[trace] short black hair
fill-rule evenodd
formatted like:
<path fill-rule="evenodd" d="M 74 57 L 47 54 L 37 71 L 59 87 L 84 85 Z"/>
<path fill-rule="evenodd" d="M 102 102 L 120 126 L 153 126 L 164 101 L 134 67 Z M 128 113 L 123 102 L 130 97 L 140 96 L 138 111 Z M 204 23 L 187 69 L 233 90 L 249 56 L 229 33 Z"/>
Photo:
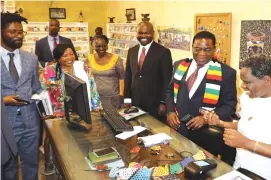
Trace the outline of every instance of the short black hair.
<path fill-rule="evenodd" d="M 17 12 L 13 13 L 7 12 L 5 13 L 1 12 L 1 30 L 4 30 L 7 26 L 9 24 L 15 22 L 19 22 L 19 23 L 23 22 L 28 23 L 27 19 L 19 15 Z"/>
<path fill-rule="evenodd" d="M 247 68 L 251 69 L 251 74 L 259 79 L 261 79 L 266 75 L 271 77 L 271 60 L 270 56 L 269 56 L 265 54 L 256 54 L 241 62 L 240 65 L 241 68 Z"/>
<path fill-rule="evenodd" d="M 211 39 L 213 43 L 214 48 L 216 45 L 216 39 L 215 35 L 208 31 L 201 31 L 197 33 L 193 38 L 193 45 L 196 39 L 203 39 L 203 38 L 207 39 Z"/>
<path fill-rule="evenodd" d="M 109 42 L 109 38 L 108 40 L 107 36 L 103 35 L 96 35 L 95 37 L 94 35 L 93 41 L 91 42 L 93 42 L 97 39 L 101 39 L 105 41 L 107 45 Z"/>

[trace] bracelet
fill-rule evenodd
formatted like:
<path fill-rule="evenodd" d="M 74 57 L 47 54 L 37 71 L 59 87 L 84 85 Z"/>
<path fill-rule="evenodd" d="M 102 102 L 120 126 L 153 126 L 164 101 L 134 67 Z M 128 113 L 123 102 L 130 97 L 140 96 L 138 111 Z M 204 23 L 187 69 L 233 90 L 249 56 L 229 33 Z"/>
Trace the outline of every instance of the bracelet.
<path fill-rule="evenodd" d="M 254 148 L 253 147 L 253 151 L 255 154 L 258 147 L 259 143 L 258 141 L 257 141 L 255 141 Z"/>

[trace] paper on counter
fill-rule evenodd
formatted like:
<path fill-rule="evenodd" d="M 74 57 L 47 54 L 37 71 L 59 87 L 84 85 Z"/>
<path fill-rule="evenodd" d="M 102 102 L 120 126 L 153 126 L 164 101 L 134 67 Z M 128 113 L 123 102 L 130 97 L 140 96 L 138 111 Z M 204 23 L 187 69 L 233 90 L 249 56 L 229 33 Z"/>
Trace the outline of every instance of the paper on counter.
<path fill-rule="evenodd" d="M 145 130 L 147 128 L 139 126 L 134 126 L 133 128 L 135 129 L 132 131 L 124 132 L 115 136 L 117 138 L 124 140 L 137 134 Z"/>
<path fill-rule="evenodd" d="M 252 179 L 239 172 L 235 170 L 232 171 L 219 177 L 213 180 L 252 180 Z"/>
<path fill-rule="evenodd" d="M 145 147 L 149 147 L 154 145 L 168 141 L 172 139 L 171 137 L 164 133 L 160 133 L 156 134 L 144 137 L 140 137 L 137 139 L 142 139 L 143 142 Z"/>

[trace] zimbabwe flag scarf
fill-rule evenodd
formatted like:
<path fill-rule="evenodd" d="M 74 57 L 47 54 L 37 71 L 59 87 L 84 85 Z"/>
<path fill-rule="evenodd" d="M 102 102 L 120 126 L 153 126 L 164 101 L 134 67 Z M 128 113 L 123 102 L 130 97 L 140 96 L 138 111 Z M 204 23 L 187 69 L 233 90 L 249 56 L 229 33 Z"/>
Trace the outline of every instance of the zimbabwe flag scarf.
<path fill-rule="evenodd" d="M 218 101 L 220 92 L 222 78 L 222 74 L 221 65 L 217 60 L 213 59 L 212 60 L 208 68 L 208 70 L 206 76 L 206 83 L 204 96 L 203 101 L 203 107 L 211 110 L 214 109 Z M 180 83 L 182 79 L 190 65 L 192 61 L 192 59 L 186 59 L 181 61 L 181 62 L 178 66 L 174 74 L 174 80 L 173 78 L 174 86 L 174 101 L 175 105 L 176 105 L 178 93 L 180 87 Z"/>

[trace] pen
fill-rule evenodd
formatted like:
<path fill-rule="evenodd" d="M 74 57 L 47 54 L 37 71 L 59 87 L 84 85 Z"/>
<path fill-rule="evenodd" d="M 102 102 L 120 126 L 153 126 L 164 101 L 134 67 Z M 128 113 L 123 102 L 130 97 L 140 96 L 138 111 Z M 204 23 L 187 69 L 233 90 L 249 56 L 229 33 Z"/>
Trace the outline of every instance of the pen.
<path fill-rule="evenodd" d="M 176 106 L 174 106 L 175 113 L 176 113 L 179 118 L 179 114 L 177 110 Z"/>

